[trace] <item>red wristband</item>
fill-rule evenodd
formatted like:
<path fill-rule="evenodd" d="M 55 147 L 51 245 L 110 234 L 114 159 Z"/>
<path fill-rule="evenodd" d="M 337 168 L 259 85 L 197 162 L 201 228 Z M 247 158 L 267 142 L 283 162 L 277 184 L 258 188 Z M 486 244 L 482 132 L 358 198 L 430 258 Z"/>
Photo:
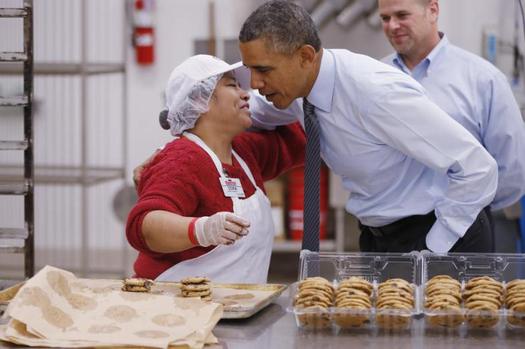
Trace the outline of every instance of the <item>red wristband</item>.
<path fill-rule="evenodd" d="M 188 228 L 188 237 L 190 241 L 193 245 L 199 245 L 199 244 L 195 236 L 195 223 L 198 218 L 193 218 L 190 222 Z"/>

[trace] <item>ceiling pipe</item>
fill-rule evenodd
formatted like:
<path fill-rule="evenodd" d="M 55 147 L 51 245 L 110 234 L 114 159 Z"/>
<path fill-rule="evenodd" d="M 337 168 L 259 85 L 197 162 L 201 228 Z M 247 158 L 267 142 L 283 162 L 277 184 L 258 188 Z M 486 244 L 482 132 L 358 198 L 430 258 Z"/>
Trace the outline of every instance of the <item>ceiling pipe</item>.
<path fill-rule="evenodd" d="M 335 15 L 345 8 L 349 0 L 324 0 L 314 8 L 314 9 L 311 13 L 312 18 L 317 27 L 321 27 L 325 23 L 327 19 Z"/>
<path fill-rule="evenodd" d="M 375 29 L 378 29 L 382 27 L 382 22 L 378 8 L 377 8 L 369 14 L 367 18 L 367 21 L 370 26 Z"/>
<path fill-rule="evenodd" d="M 350 26 L 362 17 L 367 16 L 377 8 L 377 0 L 355 0 L 348 6 L 344 8 L 336 18 L 336 22 L 340 25 L 345 26 Z"/>

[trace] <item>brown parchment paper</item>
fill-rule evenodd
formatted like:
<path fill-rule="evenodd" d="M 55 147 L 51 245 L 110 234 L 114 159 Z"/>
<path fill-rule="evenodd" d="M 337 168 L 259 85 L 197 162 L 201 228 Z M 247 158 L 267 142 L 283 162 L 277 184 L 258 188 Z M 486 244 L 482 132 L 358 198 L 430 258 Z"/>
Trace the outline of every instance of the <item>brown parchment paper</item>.
<path fill-rule="evenodd" d="M 192 348 L 202 348 L 205 343 L 213 343 L 217 341 L 211 331 L 222 316 L 223 306 L 217 303 L 202 301 L 196 298 L 182 298 L 164 294 L 122 292 L 117 285 L 102 287 L 100 283 L 95 281 L 90 285 L 90 279 L 78 279 L 72 273 L 47 265 L 36 275 L 25 283 L 6 309 L 4 316 L 8 317 L 9 322 L 0 328 L 0 339 L 19 344 L 37 346 L 66 347 L 134 346 L 166 348 L 171 344 L 186 345 Z"/>

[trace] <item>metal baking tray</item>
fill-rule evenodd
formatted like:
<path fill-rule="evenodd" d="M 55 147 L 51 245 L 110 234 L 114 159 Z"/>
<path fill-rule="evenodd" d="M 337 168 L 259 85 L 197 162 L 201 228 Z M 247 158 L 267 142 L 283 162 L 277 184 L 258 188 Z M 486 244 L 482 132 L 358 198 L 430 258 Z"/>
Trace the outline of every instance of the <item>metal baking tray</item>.
<path fill-rule="evenodd" d="M 287 285 L 281 284 L 251 284 L 235 283 L 229 284 L 211 283 L 212 291 L 212 301 L 222 303 L 224 307 L 222 319 L 235 319 L 248 318 L 270 304 L 274 300 L 281 295 L 283 291 L 287 288 Z M 156 282 L 151 291 L 156 292 L 171 293 L 178 297 L 181 284 L 176 282 Z M 250 295 L 256 295 L 252 298 L 242 298 L 243 295 Z M 241 299 L 234 299 L 237 295 Z"/>
<path fill-rule="evenodd" d="M 255 291 L 260 291 L 265 293 L 266 295 L 257 299 L 256 301 L 249 304 L 238 303 L 237 305 L 229 304 L 231 305 L 225 304 L 222 319 L 233 319 L 248 318 L 267 306 L 280 296 L 287 287 L 287 285 L 281 284 L 212 284 L 212 289 L 214 294 L 220 293 L 222 294 L 226 294 L 232 290 Z M 212 300 L 216 301 L 216 297 L 212 296 Z"/>

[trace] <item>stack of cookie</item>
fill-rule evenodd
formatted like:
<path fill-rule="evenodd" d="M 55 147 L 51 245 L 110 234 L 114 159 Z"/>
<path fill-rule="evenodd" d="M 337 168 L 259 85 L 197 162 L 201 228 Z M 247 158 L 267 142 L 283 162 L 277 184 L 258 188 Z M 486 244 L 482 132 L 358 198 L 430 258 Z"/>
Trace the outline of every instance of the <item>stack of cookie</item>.
<path fill-rule="evenodd" d="M 478 328 L 487 328 L 495 326 L 499 320 L 499 310 L 501 307 L 503 299 L 503 293 L 504 289 L 502 283 L 488 276 L 482 276 L 470 279 L 465 286 L 465 290 L 463 294 L 464 304 L 467 311 L 467 322 L 470 326 Z"/>
<path fill-rule="evenodd" d="M 334 298 L 334 289 L 331 283 L 327 280 L 321 277 L 310 277 L 299 282 L 298 291 L 294 299 L 294 306 L 298 312 L 297 318 L 300 326 L 310 328 L 319 329 L 328 327 L 330 324 L 330 318 L 328 308 L 332 306 Z"/>
<path fill-rule="evenodd" d="M 183 297 L 199 297 L 203 300 L 210 301 L 212 298 L 212 294 L 210 282 L 209 278 L 203 277 L 189 277 L 181 280 L 181 293 Z"/>
<path fill-rule="evenodd" d="M 148 279 L 140 278 L 127 278 L 122 281 L 124 282 L 123 283 L 122 290 L 128 292 L 150 292 L 153 281 Z"/>
<path fill-rule="evenodd" d="M 376 317 L 376 321 L 379 326 L 385 328 L 403 328 L 410 324 L 412 312 L 415 304 L 414 289 L 412 285 L 404 279 L 394 278 L 379 284 L 377 293 L 376 306 L 378 313 Z"/>
<path fill-rule="evenodd" d="M 427 318 L 429 323 L 436 326 L 455 327 L 461 324 L 464 320 L 461 309 L 461 286 L 460 282 L 447 275 L 437 275 L 429 280 L 425 286 L 425 309 L 429 310 L 431 314 Z"/>
<path fill-rule="evenodd" d="M 373 289 L 373 285 L 365 279 L 358 277 L 349 277 L 341 281 L 338 286 L 335 298 L 335 305 L 338 309 L 334 315 L 335 322 L 342 328 L 355 327 L 359 327 L 368 322 L 369 322 L 370 310 L 372 306 L 372 302 L 371 298 Z"/>
<path fill-rule="evenodd" d="M 507 319 L 510 324 L 517 326 L 525 327 L 525 279 L 516 279 L 511 281 L 506 284 L 506 290 L 505 305 L 510 311 Z"/>

